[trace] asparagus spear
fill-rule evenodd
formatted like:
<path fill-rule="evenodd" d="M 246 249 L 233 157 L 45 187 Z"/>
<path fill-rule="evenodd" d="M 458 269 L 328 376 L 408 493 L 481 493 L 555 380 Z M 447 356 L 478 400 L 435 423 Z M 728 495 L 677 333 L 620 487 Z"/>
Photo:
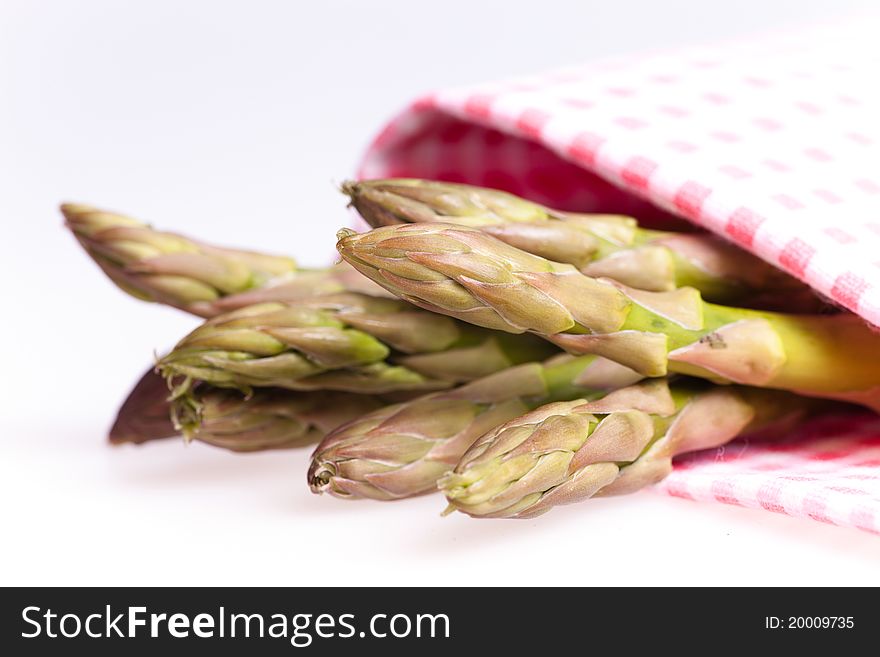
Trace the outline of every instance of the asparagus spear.
<path fill-rule="evenodd" d="M 705 234 L 683 234 L 639 228 L 635 219 L 618 215 L 580 214 L 554 210 L 501 191 L 466 185 L 414 179 L 390 179 L 343 183 L 342 189 L 363 218 L 373 227 L 406 223 L 441 222 L 477 228 L 513 246 L 548 259 L 571 264 L 590 276 L 607 276 L 634 288 L 651 291 L 667 291 L 686 286 L 698 288 L 706 300 L 722 303 L 743 303 L 761 308 L 771 302 L 789 311 L 814 311 L 822 305 L 809 287 L 758 258 L 713 235 Z"/>
<path fill-rule="evenodd" d="M 745 432 L 783 422 L 790 423 L 805 415 L 811 402 L 790 393 L 734 386 L 709 387 L 677 382 L 672 385 L 665 379 L 652 379 L 611 393 L 598 401 L 578 400 L 548 404 L 495 428 L 476 441 L 454 470 L 441 479 L 438 485 L 450 501 L 448 511 L 457 510 L 475 517 L 531 518 L 550 510 L 553 506 L 578 502 L 592 497 L 630 493 L 661 480 L 672 471 L 672 458 L 681 453 L 720 446 Z"/>
<path fill-rule="evenodd" d="M 275 278 L 293 274 L 296 270 L 296 263 L 290 258 L 211 246 L 174 233 L 160 232 L 133 218 L 80 204 L 63 204 L 61 208 L 67 226 L 92 258 L 118 287 L 139 299 L 167 304 L 197 314 L 204 314 L 199 308 L 221 297 L 258 288 Z"/>
<path fill-rule="evenodd" d="M 573 353 L 592 353 L 609 358 L 652 378 L 675 372 L 726 382 L 790 390 L 812 396 L 836 398 L 880 409 L 880 336 L 854 314 L 827 316 L 792 315 L 714 305 L 705 302 L 693 287 L 667 292 L 649 292 L 633 289 L 611 280 L 588 277 L 570 265 L 553 262 L 524 252 L 478 230 L 444 224 L 411 224 L 379 228 L 364 234 L 341 230 L 337 247 L 343 258 L 389 291 L 421 307 L 483 326 L 514 333 L 527 331 L 538 334 Z"/>
<path fill-rule="evenodd" d="M 138 443 L 177 436 L 182 432 L 187 438 L 238 452 L 298 447 L 314 444 L 333 428 L 380 407 L 383 401 L 370 396 L 338 392 L 298 392 L 274 389 L 260 389 L 247 398 L 236 392 L 201 385 L 190 398 L 172 404 L 164 379 L 152 369 L 146 372 L 122 406 L 110 433 L 110 440 L 113 444 Z"/>
<path fill-rule="evenodd" d="M 348 293 L 313 297 L 292 304 L 262 303 L 212 318 L 188 335 L 158 364 L 168 379 L 184 379 L 178 394 L 185 393 L 193 381 L 203 381 L 216 386 L 247 390 L 253 386 L 274 386 L 300 390 L 324 389 L 379 393 L 401 390 L 427 390 L 447 388 L 458 382 L 472 380 L 518 363 L 545 358 L 556 350 L 539 340 L 479 329 L 433 313 L 425 312 L 398 300 Z"/>
<path fill-rule="evenodd" d="M 143 223 L 125 216 L 83 205 L 65 204 L 61 206 L 67 225 L 87 252 L 101 268 L 120 288 L 139 299 L 170 305 L 206 318 L 246 306 L 271 301 L 288 302 L 316 295 L 351 291 L 380 296 L 388 296 L 384 290 L 343 263 L 325 269 L 307 270 L 297 269 L 294 261 L 289 258 L 216 247 L 173 233 L 160 232 Z"/>
<path fill-rule="evenodd" d="M 637 374 L 612 362 L 590 356 L 575 357 L 560 355 L 542 364 L 532 363 L 510 368 L 452 390 L 430 394 L 417 399 L 380 409 L 331 432 L 315 450 L 308 475 L 309 488 L 315 493 L 327 493 L 344 499 L 369 498 L 380 500 L 394 500 L 434 491 L 438 478 L 453 467 L 475 439 L 493 427 L 549 401 L 580 397 L 595 398 L 612 389 L 629 385 L 640 378 Z"/>

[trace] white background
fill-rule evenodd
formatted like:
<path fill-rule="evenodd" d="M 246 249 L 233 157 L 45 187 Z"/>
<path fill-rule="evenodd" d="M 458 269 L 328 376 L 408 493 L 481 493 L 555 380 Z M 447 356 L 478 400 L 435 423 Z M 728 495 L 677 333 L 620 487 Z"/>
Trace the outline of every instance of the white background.
<path fill-rule="evenodd" d="M 465 2 L 171 2 L 31 1 L 0 0 L 0 191 L 2 294 L 0 405 L 0 584 L 405 584 L 880 584 L 880 541 L 865 533 L 749 510 L 670 499 L 651 492 L 560 509 L 538 520 L 513 522 L 441 518 L 442 501 L 434 496 L 395 504 L 353 503 L 310 495 L 305 485 L 306 451 L 238 456 L 196 444 L 186 448 L 176 441 L 111 450 L 104 435 L 127 389 L 153 357 L 191 327 L 194 320 L 171 310 L 134 302 L 111 286 L 65 232 L 55 206 L 64 199 L 98 204 L 213 241 L 295 254 L 304 264 L 321 265 L 331 258 L 334 231 L 349 220 L 333 184 L 351 174 L 369 139 L 407 100 L 430 89 L 565 65 L 609 54 L 694 43 L 834 16 L 870 2 L 741 1 Z"/>

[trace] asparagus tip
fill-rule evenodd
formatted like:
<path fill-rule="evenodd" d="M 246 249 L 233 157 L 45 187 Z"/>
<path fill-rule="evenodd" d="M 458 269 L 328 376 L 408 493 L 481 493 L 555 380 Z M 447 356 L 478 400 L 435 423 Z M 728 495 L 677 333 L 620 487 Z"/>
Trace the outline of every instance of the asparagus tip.
<path fill-rule="evenodd" d="M 341 183 L 340 188 L 341 193 L 346 194 L 351 200 L 355 194 L 357 190 L 358 183 L 353 180 L 346 180 Z"/>
<path fill-rule="evenodd" d="M 309 487 L 312 493 L 320 495 L 329 490 L 332 479 L 336 474 L 335 468 L 332 463 L 313 461 L 308 473 L 307 478 Z"/>
<path fill-rule="evenodd" d="M 350 228 L 346 227 L 338 230 L 336 236 L 338 242 L 357 234 L 357 232 Z"/>

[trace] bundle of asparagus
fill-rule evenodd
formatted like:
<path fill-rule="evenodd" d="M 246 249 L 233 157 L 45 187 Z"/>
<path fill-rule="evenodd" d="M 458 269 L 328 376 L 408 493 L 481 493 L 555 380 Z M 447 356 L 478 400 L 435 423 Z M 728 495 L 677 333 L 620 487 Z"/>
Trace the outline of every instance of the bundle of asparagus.
<path fill-rule="evenodd" d="M 292 259 L 213 246 L 178 234 L 160 232 L 131 217 L 78 204 L 64 204 L 61 209 L 67 225 L 99 266 L 122 290 L 139 299 L 172 306 L 200 317 L 213 317 L 263 303 L 289 303 L 318 296 L 347 293 L 368 293 L 378 298 L 391 296 L 346 265 L 338 264 L 323 270 L 298 270 Z M 185 394 L 171 395 L 165 378 L 151 368 L 141 377 L 120 408 L 109 436 L 111 444 L 140 443 L 178 435 L 239 452 L 273 448 L 305 446 L 317 442 L 332 428 L 384 404 L 382 398 L 334 391 L 295 392 L 270 388 L 243 395 L 190 381 Z"/>
<path fill-rule="evenodd" d="M 396 500 L 441 489 L 453 509 L 475 517 L 534 517 L 559 504 L 638 490 L 665 477 L 676 454 L 722 445 L 747 431 L 777 429 L 840 400 L 880 410 L 880 337 L 853 314 L 834 314 L 801 283 L 716 237 L 647 230 L 628 217 L 560 212 L 495 190 L 421 180 L 382 180 L 343 184 L 343 192 L 374 230 L 361 234 L 342 230 L 337 246 L 344 262 L 323 270 L 300 270 L 290 258 L 216 247 L 175 234 L 160 232 L 128 217 L 78 205 L 61 206 L 69 227 L 104 272 L 121 288 L 136 297 L 182 309 L 205 320 L 144 375 L 121 408 L 109 438 L 115 443 L 140 443 L 177 434 L 234 451 L 253 451 L 317 443 L 307 477 L 311 491 L 346 499 Z"/>
<path fill-rule="evenodd" d="M 678 372 L 715 381 L 785 389 L 810 395 L 842 399 L 880 409 L 880 336 L 855 315 L 791 315 L 704 303 L 697 289 L 687 287 L 668 292 L 649 292 L 628 287 L 612 279 L 589 277 L 571 266 L 523 252 L 479 230 L 436 223 L 383 227 L 361 235 L 343 229 L 337 247 L 343 258 L 380 285 L 420 307 L 500 331 L 537 334 L 573 353 L 593 353 L 614 360 L 652 378 Z"/>

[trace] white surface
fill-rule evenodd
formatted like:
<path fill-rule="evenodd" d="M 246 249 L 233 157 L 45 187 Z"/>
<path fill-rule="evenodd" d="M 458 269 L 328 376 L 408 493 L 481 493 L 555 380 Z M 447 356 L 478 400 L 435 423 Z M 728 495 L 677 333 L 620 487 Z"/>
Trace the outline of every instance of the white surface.
<path fill-rule="evenodd" d="M 291 252 L 308 264 L 321 264 L 331 257 L 334 231 L 348 220 L 332 184 L 350 174 L 371 135 L 408 99 L 431 88 L 526 72 L 609 54 L 706 40 L 823 17 L 867 2 L 560 2 L 277 2 L 0 2 L 0 212 L 5 230 L 0 246 L 3 288 L 0 471 L 3 539 L 0 543 L 0 584 L 619 584 L 880 584 L 880 541 L 866 534 L 760 512 L 674 500 L 650 493 L 560 509 L 537 521 L 481 522 L 462 517 L 440 518 L 437 497 L 392 504 L 350 503 L 310 495 L 304 484 L 306 452 L 236 456 L 196 444 L 186 449 L 176 442 L 110 450 L 102 440 L 117 406 L 148 361 L 195 323 L 177 312 L 131 301 L 109 284 L 63 231 L 55 206 L 62 200 L 80 200 L 113 208 L 214 241 Z"/>

